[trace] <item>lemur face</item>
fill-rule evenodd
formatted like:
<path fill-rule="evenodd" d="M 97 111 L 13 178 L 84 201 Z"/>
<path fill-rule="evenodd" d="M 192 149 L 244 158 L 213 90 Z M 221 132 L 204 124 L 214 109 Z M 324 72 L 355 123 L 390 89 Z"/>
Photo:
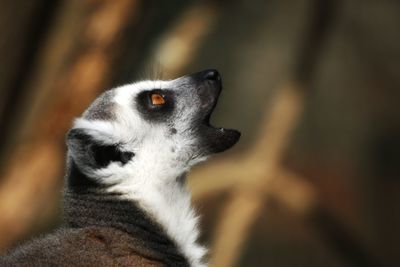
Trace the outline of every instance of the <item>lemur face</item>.
<path fill-rule="evenodd" d="M 234 145 L 241 135 L 238 131 L 212 127 L 209 123 L 210 116 L 217 102 L 221 89 L 221 78 L 216 70 L 207 70 L 195 74 L 168 81 L 145 81 L 116 88 L 103 93 L 76 121 L 68 135 L 69 157 L 89 176 L 107 178 L 111 183 L 115 182 L 112 178 L 119 179 L 134 175 L 149 177 L 162 175 L 165 179 L 175 178 L 185 172 L 193 165 L 207 158 L 210 154 L 224 151 Z"/>

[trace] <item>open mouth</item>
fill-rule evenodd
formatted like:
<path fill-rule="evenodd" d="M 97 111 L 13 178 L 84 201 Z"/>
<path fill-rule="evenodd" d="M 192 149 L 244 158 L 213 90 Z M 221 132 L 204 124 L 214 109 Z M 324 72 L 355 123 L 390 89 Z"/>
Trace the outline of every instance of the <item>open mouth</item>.
<path fill-rule="evenodd" d="M 203 121 L 203 125 L 202 129 L 204 136 L 205 144 L 208 149 L 211 153 L 217 153 L 222 152 L 230 148 L 237 143 L 241 135 L 239 131 L 232 129 L 228 129 L 221 127 L 216 127 L 210 124 L 210 118 L 214 108 L 212 108 Z"/>
<path fill-rule="evenodd" d="M 207 142 L 206 146 L 208 149 L 210 153 L 217 153 L 222 152 L 230 148 L 235 144 L 236 144 L 240 137 L 240 132 L 236 130 L 232 129 L 227 129 L 220 127 L 219 128 L 208 125 L 205 131 L 206 142 Z"/>
<path fill-rule="evenodd" d="M 210 124 L 210 119 L 213 112 L 215 108 L 222 89 L 221 79 L 217 71 L 213 70 L 209 70 L 201 73 L 206 73 L 205 78 L 206 78 L 198 93 L 202 104 L 201 112 L 205 114 L 200 127 L 201 134 L 205 146 L 210 153 L 217 153 L 222 152 L 230 148 L 237 143 L 241 135 L 239 131 L 232 129 L 228 129 L 220 127 L 216 127 Z"/>

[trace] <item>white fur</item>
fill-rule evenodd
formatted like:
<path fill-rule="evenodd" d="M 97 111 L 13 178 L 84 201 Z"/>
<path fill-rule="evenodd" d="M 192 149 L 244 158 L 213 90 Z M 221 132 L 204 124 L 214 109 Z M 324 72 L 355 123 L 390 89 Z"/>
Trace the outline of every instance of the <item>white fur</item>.
<path fill-rule="evenodd" d="M 107 144 L 120 143 L 122 150 L 135 152 L 135 157 L 129 162 L 123 166 L 117 163 L 112 163 L 105 168 L 94 170 L 90 175 L 104 183 L 114 184 L 108 191 L 122 193 L 123 198 L 136 201 L 148 214 L 162 226 L 170 238 L 175 241 L 179 249 L 190 261 L 191 266 L 205 266 L 202 260 L 207 250 L 197 243 L 199 233 L 198 228 L 198 219 L 191 205 L 191 198 L 185 184 L 178 181 L 179 177 L 186 174 L 190 167 L 200 161 L 205 160 L 204 156 L 200 157 L 195 150 L 191 149 L 195 141 L 187 125 L 193 111 L 189 110 L 181 111 L 180 118 L 174 125 L 178 133 L 170 136 L 168 125 L 148 123 L 135 109 L 135 96 L 142 90 L 155 88 L 172 87 L 173 81 L 148 81 L 113 89 L 117 92 L 113 100 L 117 104 L 115 112 L 117 119 L 112 121 L 88 120 L 84 118 L 80 118 L 75 121 L 74 128 L 84 128 L 96 139 Z"/>

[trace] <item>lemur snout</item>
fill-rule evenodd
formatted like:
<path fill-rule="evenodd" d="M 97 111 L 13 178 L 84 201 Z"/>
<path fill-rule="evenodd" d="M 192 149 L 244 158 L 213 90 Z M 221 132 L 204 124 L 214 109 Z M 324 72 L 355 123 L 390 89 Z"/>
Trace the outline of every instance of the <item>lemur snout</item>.
<path fill-rule="evenodd" d="M 221 77 L 218 71 L 213 69 L 208 69 L 203 71 L 202 71 L 192 74 L 188 76 L 191 80 L 199 85 L 204 84 L 208 84 L 213 86 L 216 88 L 221 89 L 222 85 Z"/>
<path fill-rule="evenodd" d="M 221 77 L 218 71 L 213 69 L 210 69 L 195 73 L 189 76 L 190 79 L 195 86 L 196 91 L 199 96 L 201 104 L 201 110 L 208 115 L 214 108 L 222 88 L 222 84 Z"/>

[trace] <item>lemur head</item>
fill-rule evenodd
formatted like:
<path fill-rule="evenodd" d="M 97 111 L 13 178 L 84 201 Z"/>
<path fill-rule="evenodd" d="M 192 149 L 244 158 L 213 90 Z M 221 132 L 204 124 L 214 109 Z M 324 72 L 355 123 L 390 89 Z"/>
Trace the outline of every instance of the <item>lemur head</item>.
<path fill-rule="evenodd" d="M 83 173 L 90 177 L 100 180 L 101 183 L 113 185 L 124 179 L 142 179 L 138 183 L 151 183 L 153 179 L 162 179 L 167 180 L 179 177 L 195 164 L 206 159 L 211 154 L 223 151 L 233 146 L 239 139 L 240 133 L 235 130 L 214 127 L 210 125 L 209 120 L 221 91 L 221 79 L 219 73 L 214 70 L 208 70 L 168 81 L 144 81 L 120 87 L 107 91 L 97 98 L 81 117 L 76 120 L 73 127 L 68 134 L 67 140 L 69 151 L 69 161 L 73 161 Z"/>

